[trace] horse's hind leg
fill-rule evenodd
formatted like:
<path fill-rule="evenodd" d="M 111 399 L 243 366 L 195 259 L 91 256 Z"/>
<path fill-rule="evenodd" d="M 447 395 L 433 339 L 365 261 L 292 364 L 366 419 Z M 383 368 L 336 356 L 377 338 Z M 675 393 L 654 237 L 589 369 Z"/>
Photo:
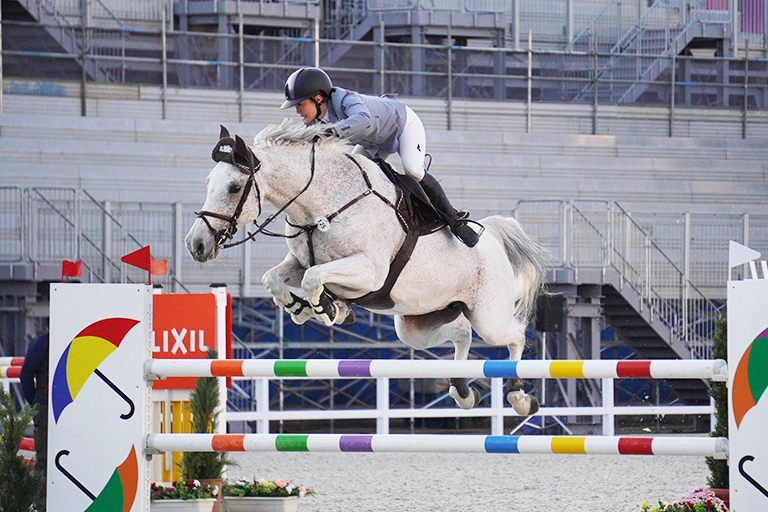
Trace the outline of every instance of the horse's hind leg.
<path fill-rule="evenodd" d="M 539 411 L 539 402 L 534 396 L 526 394 L 523 390 L 523 383 L 521 379 L 517 378 L 508 378 L 505 384 L 505 395 L 506 399 L 519 415 L 532 415 Z M 524 347 L 524 337 L 522 343 L 516 343 L 508 346 L 510 360 L 520 360 Z"/>
<path fill-rule="evenodd" d="M 407 345 L 419 350 L 437 346 L 449 340 L 454 344 L 455 348 L 454 360 L 467 360 L 472 337 L 472 331 L 468 320 L 461 314 L 461 305 L 457 303 L 444 310 L 425 315 L 413 316 L 395 316 L 395 329 L 400 340 Z M 458 406 L 464 409 L 471 409 L 480 403 L 480 396 L 477 390 L 469 386 L 466 378 L 450 378 L 449 394 L 456 402 Z"/>
<path fill-rule="evenodd" d="M 466 378 L 451 378 L 450 383 L 449 394 L 455 401 L 457 405 L 463 409 L 471 409 L 480 403 L 481 399 L 480 395 L 477 389 L 469 386 Z M 472 333 L 471 325 L 462 315 L 460 331 L 454 338 L 451 338 L 455 347 L 455 351 L 454 360 L 464 360 L 468 359 L 469 350 L 471 345 Z"/>
<path fill-rule="evenodd" d="M 526 324 L 515 318 L 509 320 L 510 312 L 501 310 L 495 306 L 493 301 L 489 301 L 484 307 L 480 307 L 469 314 L 473 327 L 486 343 L 496 346 L 506 345 L 508 347 L 510 360 L 520 360 L 525 344 L 525 334 Z M 533 414 L 539 410 L 539 404 L 536 398 L 524 393 L 521 379 L 508 379 L 505 388 L 506 400 L 515 410 L 519 414 L 525 416 Z"/>

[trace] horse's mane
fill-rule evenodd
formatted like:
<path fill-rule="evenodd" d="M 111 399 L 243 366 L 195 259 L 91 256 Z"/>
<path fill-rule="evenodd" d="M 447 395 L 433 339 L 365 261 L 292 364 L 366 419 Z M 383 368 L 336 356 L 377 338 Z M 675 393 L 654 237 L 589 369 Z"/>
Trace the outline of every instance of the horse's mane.
<path fill-rule="evenodd" d="M 319 144 L 323 147 L 329 148 L 332 147 L 344 148 L 348 146 L 348 142 L 343 139 L 334 137 L 324 138 L 323 133 L 329 126 L 322 124 L 317 124 L 308 126 L 302 123 L 298 123 L 286 118 L 278 125 L 269 125 L 260 131 L 254 138 L 254 146 L 288 146 L 305 145 L 313 142 L 316 137 L 320 137 Z"/>

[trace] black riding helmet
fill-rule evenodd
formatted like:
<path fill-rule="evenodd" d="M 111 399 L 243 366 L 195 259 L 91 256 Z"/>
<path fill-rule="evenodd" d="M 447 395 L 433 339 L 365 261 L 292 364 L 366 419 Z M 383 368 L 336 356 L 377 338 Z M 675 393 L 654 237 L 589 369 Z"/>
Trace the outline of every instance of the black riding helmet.
<path fill-rule="evenodd" d="M 333 86 L 330 78 L 322 69 L 316 68 L 300 68 L 291 74 L 286 81 L 285 86 L 285 102 L 281 105 L 281 109 L 292 107 L 305 100 L 312 97 L 318 92 L 323 93 L 326 97 L 330 96 Z"/>

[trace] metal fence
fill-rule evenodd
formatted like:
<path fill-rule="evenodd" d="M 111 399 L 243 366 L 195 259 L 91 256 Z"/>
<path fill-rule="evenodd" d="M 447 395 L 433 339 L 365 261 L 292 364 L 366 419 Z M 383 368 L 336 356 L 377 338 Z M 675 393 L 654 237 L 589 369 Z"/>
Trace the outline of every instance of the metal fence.
<path fill-rule="evenodd" d="M 206 287 L 212 282 L 238 283 L 242 288 L 233 292 L 247 296 L 263 296 L 259 281 L 262 273 L 283 259 L 286 249 L 283 240 L 263 237 L 252 243 L 223 251 L 214 262 L 203 264 L 192 261 L 183 245 L 183 238 L 195 219 L 194 210 L 200 206 L 172 203 L 98 202 L 85 191 L 73 189 L 0 187 L 0 262 L 29 261 L 47 263 L 82 259 L 96 281 L 113 282 L 141 277 L 125 272 L 119 260 L 121 256 L 145 245 L 151 245 L 153 259 L 168 259 L 169 284 L 176 279 L 191 287 Z M 515 216 L 548 252 L 549 266 L 559 268 L 617 268 L 630 282 L 652 289 L 663 299 L 680 299 L 684 282 L 688 281 L 706 297 L 718 300 L 725 299 L 725 284 L 728 278 L 728 240 L 735 240 L 768 255 L 768 215 L 746 214 L 659 214 L 626 212 L 617 202 L 578 200 L 520 200 L 512 211 L 473 211 L 475 217 L 500 213 Z M 736 268 L 736 278 L 742 271 Z"/>
<path fill-rule="evenodd" d="M 80 51 L 76 55 L 63 51 L 31 51 L 19 37 L 2 49 L 6 78 L 49 79 L 53 77 L 91 83 L 100 81 L 161 85 L 165 99 L 167 88 L 176 86 L 252 90 L 282 90 L 285 77 L 297 67 L 318 64 L 326 68 L 338 84 L 368 93 L 394 93 L 411 96 L 445 98 L 447 102 L 460 98 L 517 100 L 528 102 L 574 102 L 594 105 L 624 103 L 670 106 L 719 106 L 744 108 L 746 123 L 748 110 L 768 107 L 768 61 L 754 51 L 741 58 L 648 55 L 641 52 L 629 54 L 567 52 L 458 46 L 452 41 L 441 45 L 398 43 L 386 41 L 319 40 L 316 45 L 313 38 L 257 36 L 244 34 L 241 25 L 237 34 L 213 34 L 197 32 L 89 29 L 72 29 Z M 5 21 L 2 30 L 12 35 L 41 29 L 40 25 Z M 347 67 L 340 56 L 354 53 L 354 62 L 366 62 L 368 67 Z"/>
<path fill-rule="evenodd" d="M 614 284 L 607 273 L 614 272 L 622 285 L 630 286 L 641 299 L 640 308 L 648 308 L 651 318 L 661 321 L 699 357 L 707 357 L 710 350 L 711 330 L 718 307 L 712 300 L 724 300 L 728 271 L 728 240 L 737 240 L 768 254 L 768 215 L 717 215 L 685 214 L 681 217 L 644 215 L 635 217 L 614 201 L 520 201 L 512 213 L 548 252 L 550 268 L 601 269 L 606 284 Z M 150 244 L 153 259 L 167 259 L 168 274 L 155 280 L 176 291 L 203 291 L 213 282 L 238 283 L 231 290 L 234 296 L 266 296 L 259 282 L 263 272 L 281 261 L 286 251 L 283 240 L 261 239 L 224 252 L 213 262 L 202 264 L 194 262 L 183 247 L 183 237 L 194 219 L 193 207 L 179 204 L 112 202 L 99 203 L 82 190 L 41 188 L 22 189 L 0 187 L 0 262 L 30 261 L 36 264 L 60 265 L 63 259 L 82 261 L 90 282 L 145 281 L 146 275 L 120 262 L 120 256 Z"/>

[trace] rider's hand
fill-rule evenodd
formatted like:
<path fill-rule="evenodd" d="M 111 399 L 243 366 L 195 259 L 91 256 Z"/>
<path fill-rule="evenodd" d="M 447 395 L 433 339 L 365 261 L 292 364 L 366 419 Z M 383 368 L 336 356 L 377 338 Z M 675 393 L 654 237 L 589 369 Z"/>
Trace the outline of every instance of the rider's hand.
<path fill-rule="evenodd" d="M 331 138 L 338 137 L 338 134 L 333 126 L 328 126 L 330 127 L 325 128 L 322 133 L 323 138 Z"/>

